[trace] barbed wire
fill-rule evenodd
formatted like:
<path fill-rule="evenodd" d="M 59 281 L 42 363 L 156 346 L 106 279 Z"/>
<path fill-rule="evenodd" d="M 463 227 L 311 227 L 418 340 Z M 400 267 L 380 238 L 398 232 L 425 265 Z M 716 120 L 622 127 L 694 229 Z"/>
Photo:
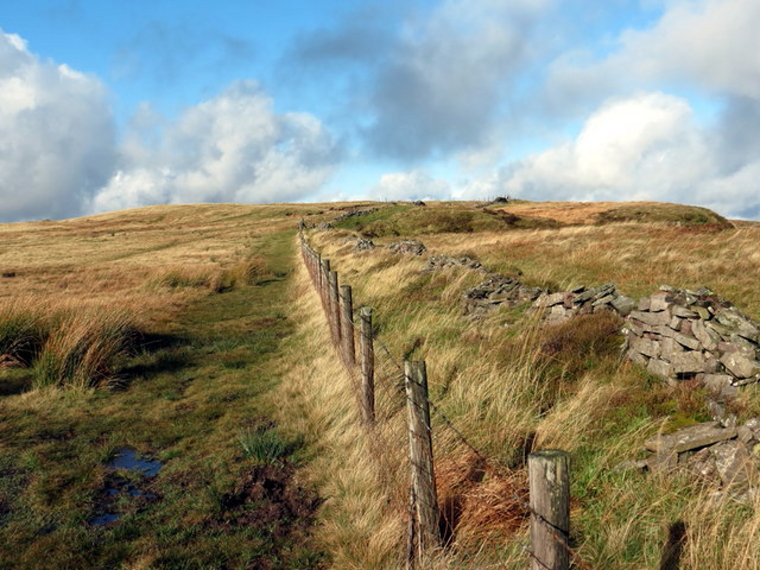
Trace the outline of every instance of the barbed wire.
<path fill-rule="evenodd" d="M 435 415 L 456 437 L 460 442 L 474 454 L 482 466 L 495 477 L 504 480 L 511 478 L 501 468 L 493 464 L 483 452 L 473 444 L 436 403 L 431 400 L 428 395 L 427 401 L 429 408 Z M 589 564 L 582 560 L 579 554 L 569 545 L 569 535 L 533 509 L 530 504 L 516 493 L 512 493 L 511 498 L 546 528 L 549 533 L 568 553 L 573 563 L 584 570 L 595 570 Z M 385 387 L 385 394 L 389 395 L 394 387 L 408 403 L 418 407 L 420 406 L 405 394 L 398 385 L 405 379 L 416 383 L 412 378 L 407 378 L 402 359 L 395 356 L 387 345 L 378 337 L 372 334 L 372 342 L 384 352 L 388 362 L 402 375 L 395 378 L 387 372 L 377 374 L 377 360 L 375 364 L 375 379 L 383 379 L 389 382 Z M 339 303 L 345 303 L 347 299 L 341 292 L 337 282 L 327 279 L 328 291 L 328 298 L 320 294 L 330 326 L 331 334 L 337 344 L 339 342 L 334 332 L 335 327 L 329 306 L 329 296 L 334 293 Z M 540 565 L 548 570 L 552 570 L 525 545 L 522 550 Z M 309 246 L 301 233 L 301 244 L 312 256 L 314 260 L 321 260 L 321 256 Z M 312 283 L 316 288 L 318 280 L 317 273 L 322 271 L 317 263 L 313 269 L 306 263 L 312 278 Z M 347 366 L 354 390 L 359 390 L 359 385 L 354 372 Z M 352 331 L 355 335 L 356 320 L 351 314 L 348 319 L 352 326 Z M 426 422 L 424 426 L 434 440 L 432 425 Z M 421 437 L 412 430 L 406 430 L 413 436 Z M 360 407 L 362 403 L 357 395 Z M 343 359 L 343 350 L 340 355 Z"/>

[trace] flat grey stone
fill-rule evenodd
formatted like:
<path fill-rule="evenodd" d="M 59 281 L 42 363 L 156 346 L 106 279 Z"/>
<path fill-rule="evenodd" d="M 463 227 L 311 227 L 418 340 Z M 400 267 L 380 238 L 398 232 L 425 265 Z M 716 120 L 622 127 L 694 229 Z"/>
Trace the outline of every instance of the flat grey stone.
<path fill-rule="evenodd" d="M 675 353 L 671 363 L 676 374 L 682 374 L 697 373 L 703 371 L 705 362 L 705 358 L 701 352 L 693 351 L 681 353 Z"/>
<path fill-rule="evenodd" d="M 711 448 L 719 475 L 724 485 L 727 486 L 742 487 L 757 479 L 756 469 L 753 464 L 749 461 L 749 454 L 747 448 L 742 442 L 736 440 L 722 443 Z"/>
<path fill-rule="evenodd" d="M 672 365 L 668 362 L 659 359 L 651 358 L 646 364 L 647 371 L 656 376 L 660 377 L 664 379 L 669 379 L 674 375 Z"/>
<path fill-rule="evenodd" d="M 709 320 L 712 316 L 708 309 L 704 307 L 696 306 L 692 306 L 693 310 L 699 315 L 700 319 L 705 320 Z"/>
<path fill-rule="evenodd" d="M 649 310 L 652 312 L 657 312 L 666 310 L 672 304 L 673 298 L 671 293 L 667 291 L 657 291 L 650 296 L 650 306 Z"/>
<path fill-rule="evenodd" d="M 658 312 L 631 311 L 630 317 L 636 319 L 641 322 L 650 325 L 665 325 L 669 324 L 671 316 L 669 311 L 665 310 Z"/>
<path fill-rule="evenodd" d="M 651 303 L 651 301 L 649 297 L 644 297 L 640 299 L 639 300 L 637 305 L 638 311 L 649 311 Z"/>
<path fill-rule="evenodd" d="M 622 295 L 615 298 L 611 303 L 612 307 L 614 308 L 617 313 L 624 317 L 628 316 L 632 312 L 636 306 L 636 304 L 634 300 L 628 297 Z"/>
<path fill-rule="evenodd" d="M 659 356 L 660 352 L 660 344 L 644 337 L 640 337 L 632 339 L 630 345 L 632 349 L 651 358 L 655 358 Z"/>
<path fill-rule="evenodd" d="M 710 392 L 723 397 L 732 397 L 736 395 L 738 391 L 732 384 L 733 380 L 734 380 L 732 376 L 724 374 L 705 374 L 704 381 L 704 385 Z"/>
<path fill-rule="evenodd" d="M 757 374 L 760 374 L 760 363 L 754 360 L 751 360 L 742 354 L 740 353 L 725 353 L 720 359 L 720 361 L 732 375 L 740 379 L 745 379 L 750 378 Z"/>
<path fill-rule="evenodd" d="M 677 332 L 677 333 L 673 335 L 674 340 L 683 346 L 692 350 L 701 350 L 702 346 L 700 342 L 697 339 Z"/>
<path fill-rule="evenodd" d="M 712 352 L 717 349 L 717 340 L 709 332 L 702 320 L 695 320 L 691 322 L 691 331 L 695 338 L 701 343 L 705 350 Z"/>
<path fill-rule="evenodd" d="M 683 318 L 695 318 L 699 314 L 692 310 L 682 306 L 678 305 L 674 305 L 671 309 L 671 313 L 675 316 Z"/>
<path fill-rule="evenodd" d="M 740 441 L 746 444 L 753 439 L 754 435 L 753 431 L 748 427 L 746 425 L 742 425 L 737 428 L 737 436 Z"/>
<path fill-rule="evenodd" d="M 685 428 L 671 434 L 658 434 L 649 439 L 645 443 L 646 448 L 658 454 L 670 451 L 681 452 L 699 448 L 736 437 L 736 429 L 719 427 L 718 422 L 707 422 Z"/>

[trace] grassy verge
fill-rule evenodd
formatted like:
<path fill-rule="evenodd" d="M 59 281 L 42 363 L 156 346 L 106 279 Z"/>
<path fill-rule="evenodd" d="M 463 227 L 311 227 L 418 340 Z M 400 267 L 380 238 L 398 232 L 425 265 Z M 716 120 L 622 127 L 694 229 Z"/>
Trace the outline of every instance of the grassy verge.
<path fill-rule="evenodd" d="M 581 319 L 565 327 L 538 329 L 522 310 L 498 311 L 479 322 L 462 318 L 461 294 L 480 278 L 463 267 L 425 273 L 425 258 L 394 256 L 385 250 L 356 253 L 339 232 L 315 232 L 310 236 L 316 249 L 328 257 L 345 282 L 354 286 L 354 303 L 374 306 L 379 336 L 396 356 L 427 360 L 431 398 L 497 470 L 476 477 L 478 462 L 439 418 L 433 417 L 439 492 L 443 503 L 458 507 L 453 540 L 437 563 L 440 568 L 466 568 L 499 563 L 511 568 L 528 565 L 521 549 L 527 534 L 524 517 L 521 523 L 511 498 L 526 480 L 522 459 L 527 441 L 540 448 L 559 447 L 570 451 L 573 468 L 573 545 L 592 568 L 634 569 L 676 564 L 682 569 L 759 567 L 760 506 L 756 498 L 743 504 L 714 494 L 715 489 L 683 475 L 656 476 L 618 469 L 621 462 L 642 457 L 646 438 L 660 430 L 667 430 L 709 419 L 703 394 L 686 384 L 672 388 L 618 358 L 616 326 L 602 317 Z M 706 283 L 750 314 L 757 315 L 754 278 L 759 234 L 757 225 L 726 229 L 687 227 L 676 222 L 629 222 L 513 232 L 431 233 L 419 236 L 431 253 L 476 256 L 494 270 L 519 268 L 526 283 L 551 283 L 558 289 L 616 281 L 620 290 L 635 296 L 649 294 L 662 283 L 694 289 Z M 334 465 L 351 464 L 362 470 L 372 469 L 355 457 L 356 448 L 336 447 Z M 341 505 L 353 505 L 371 494 L 347 483 L 340 487 Z M 760 395 L 757 386 L 744 388 L 737 407 L 757 411 Z M 687 538 L 679 546 L 677 563 L 668 558 L 668 540 L 679 533 Z M 380 567 L 378 551 L 366 552 L 365 567 Z M 394 550 L 387 551 L 385 564 L 404 549 L 402 531 Z M 396 454 L 405 445 L 403 434 L 394 440 Z M 334 535 L 351 536 L 348 526 Z M 372 490 L 382 496 L 381 483 Z"/>
<path fill-rule="evenodd" d="M 309 537 L 311 522 L 319 501 L 313 490 L 301 484 L 295 466 L 304 453 L 302 439 L 272 422 L 276 404 L 270 394 L 283 373 L 277 355 L 281 345 L 295 330 L 288 311 L 289 276 L 292 270 L 292 231 L 259 237 L 250 245 L 273 269 L 270 277 L 226 292 L 202 296 L 189 304 L 172 323 L 155 324 L 141 353 L 121 362 L 115 373 L 126 380 L 120 390 L 65 390 L 42 388 L 0 399 L 0 568 L 318 568 L 323 557 Z M 146 478 L 107 466 L 118 450 L 127 447 L 164 464 L 157 475 Z M 102 526 L 92 524 L 97 516 L 116 514 L 119 519 Z M 19 372 L 2 370 L 3 379 Z"/>

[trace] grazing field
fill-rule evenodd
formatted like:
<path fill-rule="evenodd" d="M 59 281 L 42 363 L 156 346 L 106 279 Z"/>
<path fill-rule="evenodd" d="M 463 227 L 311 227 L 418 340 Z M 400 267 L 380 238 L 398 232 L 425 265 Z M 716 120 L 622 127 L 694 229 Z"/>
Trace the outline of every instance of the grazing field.
<path fill-rule="evenodd" d="M 620 321 L 600 313 L 567 325 L 541 327 L 525 305 L 492 311 L 479 320 L 463 316 L 462 295 L 484 279 L 483 273 L 460 266 L 428 271 L 430 253 L 475 258 L 488 270 L 517 276 L 522 282 L 556 291 L 614 281 L 620 291 L 636 299 L 664 284 L 692 289 L 707 286 L 755 319 L 760 319 L 760 224 L 729 222 L 706 210 L 666 204 L 515 203 L 383 203 L 250 206 L 232 205 L 160 206 L 67 221 L 0 225 L 0 568 L 400 568 L 404 566 L 409 482 L 403 405 L 392 371 L 377 430 L 369 435 L 358 420 L 354 372 L 346 370 L 331 347 L 322 308 L 298 256 L 296 226 L 303 218 L 306 238 L 353 287 L 355 307 L 373 306 L 378 340 L 390 353 L 377 356 L 386 364 L 407 359 L 427 361 L 431 399 L 442 415 L 432 418 L 437 479 L 447 545 L 427 565 L 431 568 L 527 568 L 527 517 L 519 501 L 526 489 L 525 451 L 556 446 L 571 453 L 572 546 L 587 567 L 601 569 L 679 568 L 683 570 L 760 568 L 760 521 L 758 497 L 740 502 L 682 474 L 652 474 L 617 468 L 622 462 L 643 457 L 646 437 L 710 418 L 702 389 L 692 384 L 670 386 L 620 358 Z M 760 414 L 758 386 L 743 387 L 732 409 L 741 420 Z M 423 256 L 395 254 L 382 246 L 410 236 L 428 247 Z M 161 468 L 147 473 L 118 466 L 132 453 Z M 665 546 L 674 529 L 684 529 L 675 559 Z M 375 240 L 376 249 L 356 251 L 356 237 Z"/>

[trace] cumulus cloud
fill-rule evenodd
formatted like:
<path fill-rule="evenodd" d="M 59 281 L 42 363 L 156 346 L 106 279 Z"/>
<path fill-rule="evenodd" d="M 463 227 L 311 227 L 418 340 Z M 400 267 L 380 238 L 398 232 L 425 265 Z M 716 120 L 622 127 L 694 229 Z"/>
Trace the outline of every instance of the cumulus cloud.
<path fill-rule="evenodd" d="M 727 96 L 760 100 L 760 41 L 760 4 L 755 0 L 674 0 L 666 3 L 662 16 L 648 28 L 624 30 L 615 41 L 612 50 L 602 58 L 596 58 L 591 51 L 574 50 L 563 53 L 550 66 L 545 90 L 546 104 L 556 113 L 576 111 L 602 97 L 629 92 L 633 88 L 650 88 L 687 89 L 714 96 Z"/>
<path fill-rule="evenodd" d="M 319 189 L 331 175 L 340 156 L 339 147 L 317 118 L 305 113 L 275 113 L 272 100 L 255 82 L 241 80 L 214 98 L 189 109 L 174 123 L 163 120 L 148 108 L 143 108 L 136 116 L 130 132 L 125 139 L 121 166 L 107 186 L 94 197 L 91 204 L 93 212 L 160 203 L 209 202 L 276 202 L 302 199 Z"/>
<path fill-rule="evenodd" d="M 656 92 L 639 94 L 623 99 L 615 99 L 604 104 L 588 118 L 576 138 L 512 164 L 480 181 L 472 181 L 461 193 L 466 195 L 481 191 L 485 188 L 505 190 L 509 194 L 537 200 L 619 201 L 640 200 L 671 201 L 704 205 L 725 215 L 752 218 L 760 211 L 760 195 L 757 175 L 760 171 L 760 157 L 755 155 L 738 164 L 729 164 L 720 157 L 728 156 L 723 147 L 727 142 L 712 130 L 698 125 L 694 120 L 692 109 L 685 99 Z"/>
<path fill-rule="evenodd" d="M 81 206 L 110 178 L 116 158 L 114 125 L 107 91 L 98 79 L 75 71 L 65 65 L 41 60 L 29 51 L 26 44 L 19 36 L 0 31 L 0 220 L 7 221 L 36 218 L 61 218 L 81 214 Z"/>
<path fill-rule="evenodd" d="M 433 178 L 425 172 L 418 170 L 408 172 L 389 173 L 382 175 L 378 183 L 371 189 L 370 196 L 375 199 L 392 200 L 438 200 L 450 198 L 451 187 L 447 181 Z"/>

